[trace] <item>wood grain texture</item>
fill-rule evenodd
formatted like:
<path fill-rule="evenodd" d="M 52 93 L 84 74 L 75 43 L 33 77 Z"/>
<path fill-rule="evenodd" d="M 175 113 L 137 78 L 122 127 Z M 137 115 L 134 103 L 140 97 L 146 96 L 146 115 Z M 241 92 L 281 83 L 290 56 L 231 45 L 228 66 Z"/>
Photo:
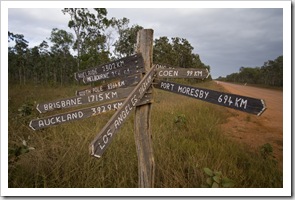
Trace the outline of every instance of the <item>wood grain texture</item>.
<path fill-rule="evenodd" d="M 124 88 L 129 86 L 133 86 L 137 84 L 140 80 L 140 74 L 135 74 L 137 75 L 134 75 L 122 78 L 119 80 L 114 81 L 104 84 L 94 87 L 87 88 L 82 90 L 77 90 L 76 92 L 76 96 L 83 96 L 95 93 L 99 93 L 100 92 L 113 90 L 119 88 Z"/>
<path fill-rule="evenodd" d="M 134 134 L 135 140 L 138 159 L 138 177 L 139 175 L 138 187 L 143 188 L 150 188 L 154 187 L 155 166 L 154 159 L 152 144 L 151 119 L 151 110 L 152 104 L 145 105 L 136 107 L 135 111 L 134 130 Z M 145 71 L 149 71 L 152 65 L 153 43 L 153 30 L 149 29 L 143 29 L 138 32 L 137 39 L 137 53 L 141 53 L 143 59 Z M 149 92 L 152 93 L 152 89 L 150 89 Z"/>
<path fill-rule="evenodd" d="M 90 144 L 89 149 L 90 147 L 90 154 L 95 157 L 100 158 L 110 144 L 114 137 L 118 132 L 118 131 L 130 115 L 130 114 L 134 109 L 139 101 L 145 97 L 146 93 L 146 92 L 152 84 L 153 81 L 156 73 L 156 71 L 152 68 L 143 78 L 138 84 L 130 93 L 123 103 L 123 104 L 115 113 Z"/>
<path fill-rule="evenodd" d="M 258 99 L 250 97 L 233 94 L 227 93 L 201 88 L 171 82 L 160 80 L 156 80 L 154 86 L 154 87 L 159 89 L 169 91 L 178 94 L 186 96 L 200 100 L 223 106 L 241 111 L 260 116 L 264 112 L 266 108 L 265 103 L 263 99 Z"/>
<path fill-rule="evenodd" d="M 77 96 L 51 101 L 45 103 L 41 103 L 36 106 L 36 109 L 41 113 L 46 113 L 46 112 L 58 109 L 63 109 L 92 103 L 103 102 L 112 101 L 125 98 L 129 95 L 129 93 L 136 87 L 134 86 L 126 88 L 119 88 L 115 90 L 97 93 L 84 96 Z"/>
<path fill-rule="evenodd" d="M 208 78 L 209 74 L 208 70 L 206 69 L 187 68 L 186 68 L 177 68 L 173 69 L 158 69 L 157 72 L 157 77 L 160 78 L 190 78 L 203 79 Z"/>
<path fill-rule="evenodd" d="M 82 70 L 78 72 L 75 73 L 74 76 L 76 80 L 81 80 L 86 77 L 95 75 L 102 74 L 120 69 L 129 68 L 127 67 L 136 68 L 143 68 L 143 60 L 141 55 L 140 54 L 137 54 L 130 56 L 120 59 L 113 61 L 96 67 L 85 69 L 87 70 Z"/>

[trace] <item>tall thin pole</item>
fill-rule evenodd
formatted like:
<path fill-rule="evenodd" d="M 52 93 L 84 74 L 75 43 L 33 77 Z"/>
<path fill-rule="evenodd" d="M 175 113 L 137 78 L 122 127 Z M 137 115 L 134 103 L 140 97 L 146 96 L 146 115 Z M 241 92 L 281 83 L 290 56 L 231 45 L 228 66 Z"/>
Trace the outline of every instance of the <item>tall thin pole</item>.
<path fill-rule="evenodd" d="M 150 103 L 140 106 L 136 107 L 135 111 L 134 130 L 135 140 L 138 159 L 138 174 L 139 178 L 138 187 L 143 188 L 150 188 L 154 187 L 154 179 L 155 169 L 153 152 L 152 145 L 151 119 L 151 110 L 152 104 Z M 153 29 L 143 29 L 138 32 L 137 37 L 137 53 L 141 53 L 143 57 L 145 70 L 148 71 L 150 70 L 152 64 L 153 44 Z M 152 93 L 152 88 L 147 92 Z"/>

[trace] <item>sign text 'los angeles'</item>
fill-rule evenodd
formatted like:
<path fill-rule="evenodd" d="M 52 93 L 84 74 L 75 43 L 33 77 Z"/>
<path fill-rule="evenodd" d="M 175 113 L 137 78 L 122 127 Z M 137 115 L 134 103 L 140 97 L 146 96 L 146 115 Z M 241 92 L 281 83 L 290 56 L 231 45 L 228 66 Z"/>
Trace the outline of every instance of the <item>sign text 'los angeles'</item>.
<path fill-rule="evenodd" d="M 152 67 L 150 71 L 149 71 L 132 91 L 128 97 L 126 99 L 120 109 L 119 108 L 116 112 L 108 122 L 98 134 L 96 138 L 91 142 L 90 147 L 90 151 L 91 155 L 92 155 L 99 158 L 103 153 L 109 145 L 112 139 L 117 132 L 118 130 L 125 121 L 130 114 L 133 109 L 136 105 L 137 102 L 141 100 L 144 95 L 153 82 L 156 71 L 155 72 L 155 67 Z"/>

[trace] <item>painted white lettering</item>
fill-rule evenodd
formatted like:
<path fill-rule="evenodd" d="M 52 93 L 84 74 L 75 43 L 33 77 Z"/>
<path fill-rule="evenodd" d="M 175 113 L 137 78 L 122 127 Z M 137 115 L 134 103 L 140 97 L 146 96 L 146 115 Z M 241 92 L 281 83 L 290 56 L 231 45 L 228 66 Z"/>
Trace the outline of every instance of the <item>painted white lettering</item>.
<path fill-rule="evenodd" d="M 247 100 L 242 99 L 240 105 L 241 108 L 243 105 L 245 110 L 247 106 Z"/>
<path fill-rule="evenodd" d="M 135 95 L 131 98 L 131 102 L 134 107 L 138 101 L 138 98 L 137 100 L 136 95 Z"/>
<path fill-rule="evenodd" d="M 108 142 L 108 136 L 107 135 L 103 135 L 103 140 L 104 144 L 107 144 Z"/>
<path fill-rule="evenodd" d="M 102 146 L 99 142 L 99 146 L 101 150 L 104 149 L 105 145 Z"/>
<path fill-rule="evenodd" d="M 44 127 L 44 122 L 41 120 L 39 120 L 38 123 L 39 127 Z"/>

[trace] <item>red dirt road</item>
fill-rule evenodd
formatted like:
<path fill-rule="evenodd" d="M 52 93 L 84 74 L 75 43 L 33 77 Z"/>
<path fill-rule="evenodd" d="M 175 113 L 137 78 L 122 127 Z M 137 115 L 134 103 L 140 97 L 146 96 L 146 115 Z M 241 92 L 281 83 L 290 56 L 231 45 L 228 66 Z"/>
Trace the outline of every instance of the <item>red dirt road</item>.
<path fill-rule="evenodd" d="M 267 143 L 271 144 L 273 148 L 273 155 L 278 162 L 281 170 L 282 170 L 283 154 L 283 92 L 274 90 L 258 88 L 249 86 L 232 84 L 223 82 L 215 81 L 221 85 L 230 93 L 261 99 L 264 99 L 267 109 L 263 112 L 261 116 L 252 115 L 231 109 L 228 110 L 235 115 L 229 118 L 227 123 L 222 124 L 222 128 L 227 136 L 236 140 L 243 143 L 247 144 L 253 151 L 257 151 L 263 145 Z"/>

